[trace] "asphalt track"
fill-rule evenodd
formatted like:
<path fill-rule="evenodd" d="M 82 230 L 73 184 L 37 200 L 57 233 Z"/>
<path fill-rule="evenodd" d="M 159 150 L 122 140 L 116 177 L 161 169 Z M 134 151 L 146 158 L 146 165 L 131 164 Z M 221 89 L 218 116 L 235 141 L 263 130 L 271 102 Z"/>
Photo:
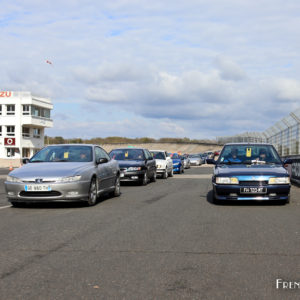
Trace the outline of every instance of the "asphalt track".
<path fill-rule="evenodd" d="M 300 283 L 300 193 L 298 187 L 293 186 L 290 205 L 279 205 L 275 203 L 231 203 L 216 205 L 211 202 L 211 185 L 210 180 L 212 169 L 208 167 L 198 167 L 188 170 L 183 174 L 143 186 L 128 184 L 122 186 L 122 195 L 118 198 L 103 197 L 95 207 L 86 207 L 76 204 L 32 205 L 20 208 L 11 207 L 5 197 L 3 182 L 6 171 L 0 169 L 0 299 L 161 299 L 300 299 L 300 289 L 276 289 L 276 278 Z"/>

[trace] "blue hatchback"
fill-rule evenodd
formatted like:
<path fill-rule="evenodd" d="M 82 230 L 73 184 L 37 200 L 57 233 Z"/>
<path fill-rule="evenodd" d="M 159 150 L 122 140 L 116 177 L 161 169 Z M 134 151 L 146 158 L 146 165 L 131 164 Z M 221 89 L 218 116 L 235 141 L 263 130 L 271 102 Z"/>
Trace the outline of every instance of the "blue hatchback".
<path fill-rule="evenodd" d="M 171 153 L 170 156 L 173 162 L 173 172 L 175 172 L 181 174 L 179 173 L 184 173 L 184 158 L 180 155 L 176 153 Z"/>
<path fill-rule="evenodd" d="M 220 155 L 217 161 L 209 160 L 207 162 L 215 165 L 214 172 L 212 179 L 213 189 L 213 197 L 214 201 L 221 200 L 255 200 L 259 201 L 270 200 L 279 200 L 288 203 L 290 190 L 290 177 L 284 165 L 292 162 L 290 160 L 282 161 L 274 147 L 270 144 L 231 143 L 224 146 Z"/>

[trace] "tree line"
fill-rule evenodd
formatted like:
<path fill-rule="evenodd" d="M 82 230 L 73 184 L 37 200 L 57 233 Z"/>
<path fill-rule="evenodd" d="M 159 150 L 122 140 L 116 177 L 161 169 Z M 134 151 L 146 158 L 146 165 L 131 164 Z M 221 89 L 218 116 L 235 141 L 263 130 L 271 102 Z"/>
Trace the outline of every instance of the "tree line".
<path fill-rule="evenodd" d="M 217 144 L 217 140 L 201 139 L 190 139 L 186 137 L 182 138 L 174 138 L 166 137 L 158 139 L 150 138 L 149 137 L 133 138 L 121 137 L 115 136 L 103 138 L 100 137 L 88 139 L 76 138 L 64 138 L 60 136 L 53 137 L 45 136 L 44 138 L 44 142 L 46 145 L 51 144 L 71 144 L 69 143 L 75 144 L 80 143 L 95 144 L 120 144 L 125 143 L 123 144 L 133 143 L 137 144 L 146 143 L 181 143 L 190 144 L 188 143 L 197 144 Z"/>

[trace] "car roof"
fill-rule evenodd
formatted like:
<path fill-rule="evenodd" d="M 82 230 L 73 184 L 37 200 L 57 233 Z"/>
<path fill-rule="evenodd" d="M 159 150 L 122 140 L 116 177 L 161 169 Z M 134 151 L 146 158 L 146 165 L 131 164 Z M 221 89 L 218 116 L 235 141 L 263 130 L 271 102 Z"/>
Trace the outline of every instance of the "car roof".
<path fill-rule="evenodd" d="M 116 150 L 132 150 L 130 149 L 135 150 L 149 150 L 145 148 L 138 148 L 132 147 L 134 148 L 123 147 L 125 148 L 116 148 L 111 150 L 111 151 Z"/>
<path fill-rule="evenodd" d="M 162 152 L 168 152 L 165 150 L 149 150 L 151 153 L 151 151 Z"/>
<path fill-rule="evenodd" d="M 98 146 L 102 147 L 100 145 L 92 144 L 85 144 L 76 143 L 72 144 L 50 144 L 45 146 L 45 147 L 50 146 Z"/>
<path fill-rule="evenodd" d="M 269 146 L 273 145 L 269 143 L 263 143 L 247 142 L 242 143 L 244 142 L 239 142 L 237 143 L 227 143 L 223 146 L 232 145 L 271 145 Z"/>

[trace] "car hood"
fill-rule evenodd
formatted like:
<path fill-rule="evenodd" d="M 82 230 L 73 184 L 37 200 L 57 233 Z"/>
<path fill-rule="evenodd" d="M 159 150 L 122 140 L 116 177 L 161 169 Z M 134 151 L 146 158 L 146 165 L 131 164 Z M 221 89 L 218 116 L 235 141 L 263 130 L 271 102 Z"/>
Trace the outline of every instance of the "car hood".
<path fill-rule="evenodd" d="M 199 158 L 189 158 L 191 162 L 192 161 L 199 161 L 201 159 Z"/>
<path fill-rule="evenodd" d="M 47 162 L 43 163 L 29 163 L 9 173 L 10 176 L 15 176 L 15 177 L 24 179 L 25 178 L 53 178 L 71 176 L 78 175 L 85 170 L 91 168 L 95 167 L 94 162 L 58 162 Z"/>
<path fill-rule="evenodd" d="M 235 176 L 239 175 L 243 176 L 252 175 L 257 175 L 261 176 L 264 175 L 269 176 L 267 175 L 274 176 L 284 176 L 289 175 L 287 171 L 283 166 L 279 165 L 220 165 L 215 167 L 215 175 L 224 176 Z"/>
<path fill-rule="evenodd" d="M 120 168 L 131 167 L 136 167 L 143 166 L 145 165 L 145 161 L 143 160 L 118 160 L 118 163 Z"/>
<path fill-rule="evenodd" d="M 181 162 L 181 159 L 172 159 L 173 163 L 177 163 Z"/>

